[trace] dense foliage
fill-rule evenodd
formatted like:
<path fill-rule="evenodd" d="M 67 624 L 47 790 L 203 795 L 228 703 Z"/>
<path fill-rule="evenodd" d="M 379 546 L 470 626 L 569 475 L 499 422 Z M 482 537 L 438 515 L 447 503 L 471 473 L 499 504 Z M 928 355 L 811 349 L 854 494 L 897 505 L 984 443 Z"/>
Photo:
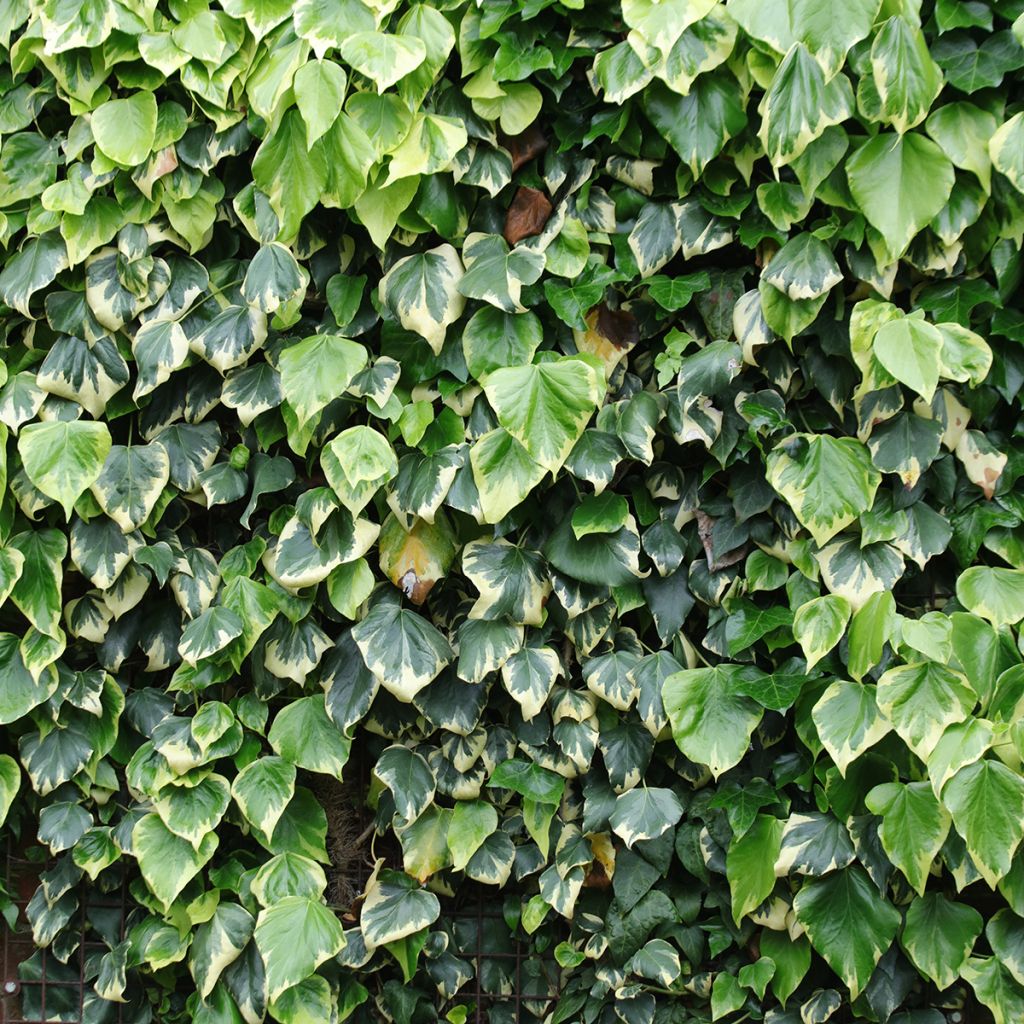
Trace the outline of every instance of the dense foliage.
<path fill-rule="evenodd" d="M 82 901 L 128 886 L 127 928 L 90 912 L 85 1019 L 174 1022 L 466 1021 L 476 1014 L 473 942 L 441 906 L 468 885 L 482 885 L 535 952 L 513 983 L 539 996 L 544 955 L 557 961 L 559 1000 L 522 1005 L 552 1023 L 863 1020 L 942 1024 L 948 1007 L 1003 1024 L 1024 1020 L 1024 706 L 1024 493 L 1022 254 L 1024 230 L 1024 4 L 1019 0 L 485 0 L 32 0 L 0 3 L 0 198 L 4 472 L 0 510 L 0 805 L 13 843 L 51 856 L 27 911 L 36 943 L 60 963 L 79 955 Z"/>

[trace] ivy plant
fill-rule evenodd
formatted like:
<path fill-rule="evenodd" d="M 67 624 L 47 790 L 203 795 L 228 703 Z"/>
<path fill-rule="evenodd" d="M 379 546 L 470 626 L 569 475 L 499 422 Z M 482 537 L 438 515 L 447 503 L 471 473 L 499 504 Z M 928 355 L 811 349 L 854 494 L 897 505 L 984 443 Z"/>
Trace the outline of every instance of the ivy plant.
<path fill-rule="evenodd" d="M 0 6 L 0 441 L 0 818 L 6 840 L 41 865 L 23 920 L 38 949 L 19 969 L 25 982 L 85 964 L 82 1020 L 217 1024 L 515 1019 L 577 1024 L 861 1020 L 902 1024 L 1024 1020 L 1024 426 L 1019 395 L 1024 379 L 1024 0 L 296 0 L 13 0 Z M 473 921 L 457 911 L 472 891 L 501 912 Z M 122 893 L 124 926 L 96 905 Z"/>

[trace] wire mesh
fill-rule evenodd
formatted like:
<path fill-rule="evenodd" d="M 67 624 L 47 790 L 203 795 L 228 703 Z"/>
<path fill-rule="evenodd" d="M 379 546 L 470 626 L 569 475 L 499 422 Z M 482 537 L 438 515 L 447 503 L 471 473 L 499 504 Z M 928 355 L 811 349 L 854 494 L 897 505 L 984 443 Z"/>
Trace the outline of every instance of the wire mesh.
<path fill-rule="evenodd" d="M 55 866 L 39 845 L 10 845 L 6 851 L 2 882 L 10 899 L 10 912 L 16 915 L 13 929 L 0 922 L 2 973 L 0 977 L 0 1024 L 118 1024 L 137 1019 L 141 992 L 128 1006 L 100 999 L 92 989 L 101 956 L 126 934 L 127 881 L 106 894 L 86 880 L 70 891 L 79 904 L 73 914 L 78 927 L 65 927 L 62 933 L 71 936 L 61 953 L 68 952 L 64 963 L 49 949 L 36 948 L 27 910 L 40 884 L 40 877 Z M 441 922 L 454 937 L 453 950 L 470 965 L 473 975 L 454 997 L 459 1004 L 472 1004 L 469 1024 L 535 1024 L 551 1011 L 559 994 L 559 970 L 553 956 L 552 924 L 544 925 L 549 938 L 544 953 L 536 953 L 536 935 L 531 940 L 516 921 L 518 904 L 527 900 L 530 894 L 466 884 L 444 902 Z M 372 866 L 371 857 L 354 859 L 355 882 L 364 886 Z M 389 866 L 401 868 L 401 851 L 376 849 Z M 358 815 L 362 827 L 372 820 L 364 808 Z"/>
<path fill-rule="evenodd" d="M 55 863 L 42 857 L 42 847 L 25 845 L 7 847 L 4 869 L 4 886 L 10 900 L 10 913 L 14 916 L 13 927 L 3 926 L 2 949 L 2 976 L 0 980 L 0 1024 L 80 1024 L 87 1019 L 86 1004 L 95 998 L 87 977 L 93 974 L 96 962 L 109 949 L 97 930 L 123 940 L 126 908 L 124 884 L 109 894 L 87 884 L 79 884 L 61 899 L 73 899 L 77 905 L 70 915 L 78 921 L 78 928 L 64 931 L 72 937 L 60 952 L 67 954 L 63 961 L 50 949 L 36 948 L 28 915 L 29 905 L 39 886 L 40 878 Z M 121 1005 L 112 1002 L 88 1015 L 88 1019 L 99 1024 L 120 1024 L 123 1019 Z"/>
<path fill-rule="evenodd" d="M 535 940 L 528 937 L 517 922 L 519 907 L 511 904 L 525 904 L 529 894 L 503 889 L 499 899 L 493 890 L 482 886 L 466 886 L 461 889 L 449 908 L 451 926 L 460 954 L 472 963 L 474 978 L 460 994 L 460 1002 L 471 996 L 476 1011 L 470 1019 L 477 1024 L 526 1024 L 543 1019 L 551 1010 L 560 993 L 560 972 L 553 954 L 555 939 L 548 935 L 548 943 L 543 952 L 538 952 Z"/>

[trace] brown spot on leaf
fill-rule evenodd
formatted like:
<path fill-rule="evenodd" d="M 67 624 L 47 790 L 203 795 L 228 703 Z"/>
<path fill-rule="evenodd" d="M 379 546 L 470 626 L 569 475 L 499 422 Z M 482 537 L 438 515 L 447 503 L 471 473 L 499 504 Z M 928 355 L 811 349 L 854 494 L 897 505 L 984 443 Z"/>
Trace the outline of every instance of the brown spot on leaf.
<path fill-rule="evenodd" d="M 613 344 L 616 348 L 623 349 L 631 348 L 640 340 L 639 329 L 636 318 L 632 313 L 626 310 L 610 308 L 607 304 L 601 303 L 596 309 L 596 320 L 594 324 L 596 331 Z"/>
<path fill-rule="evenodd" d="M 508 136 L 503 133 L 499 134 L 499 142 L 511 155 L 513 173 L 530 160 L 544 152 L 547 147 L 548 142 L 539 126 L 535 122 L 522 132 L 514 136 Z"/>
<path fill-rule="evenodd" d="M 540 190 L 524 186 L 518 189 L 507 212 L 503 234 L 509 245 L 513 246 L 523 239 L 540 234 L 551 215 L 553 208 L 546 195 Z"/>
<path fill-rule="evenodd" d="M 578 352 L 597 357 L 604 365 L 607 378 L 613 371 L 639 339 L 639 329 L 634 315 L 626 310 L 609 308 L 604 302 L 591 309 L 585 318 L 586 330 L 582 331 L 574 330 L 574 339 Z"/>

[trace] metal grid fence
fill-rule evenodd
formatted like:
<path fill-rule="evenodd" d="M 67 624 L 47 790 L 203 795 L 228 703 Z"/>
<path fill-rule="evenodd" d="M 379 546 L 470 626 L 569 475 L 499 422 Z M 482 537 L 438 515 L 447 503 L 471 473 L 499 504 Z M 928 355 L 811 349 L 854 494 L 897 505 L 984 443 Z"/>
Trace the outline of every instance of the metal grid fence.
<path fill-rule="evenodd" d="M 3 973 L 0 977 L 0 1024 L 116 1024 L 139 1019 L 139 1003 L 122 1004 L 99 999 L 92 990 L 97 960 L 109 949 L 99 934 L 124 939 L 127 884 L 105 894 L 85 881 L 75 890 L 79 941 L 64 963 L 50 950 L 36 949 L 26 911 L 48 862 L 30 858 L 23 850 L 8 849 L 2 878 L 18 917 L 13 930 L 0 922 Z M 551 948 L 539 957 L 530 952 L 532 945 L 520 928 L 510 929 L 504 919 L 502 899 L 520 897 L 503 889 L 499 897 L 484 886 L 472 886 L 444 904 L 444 920 L 455 934 L 459 955 L 470 962 L 475 976 L 458 992 L 457 1001 L 473 1003 L 472 1024 L 535 1024 L 551 1010 L 559 993 L 559 973 Z"/>

